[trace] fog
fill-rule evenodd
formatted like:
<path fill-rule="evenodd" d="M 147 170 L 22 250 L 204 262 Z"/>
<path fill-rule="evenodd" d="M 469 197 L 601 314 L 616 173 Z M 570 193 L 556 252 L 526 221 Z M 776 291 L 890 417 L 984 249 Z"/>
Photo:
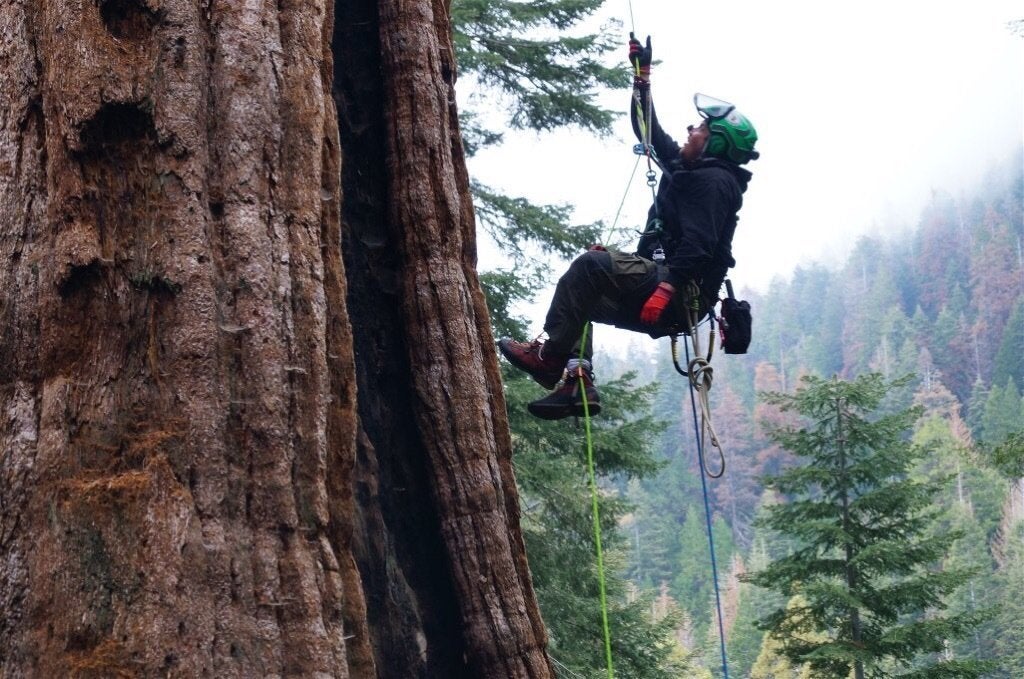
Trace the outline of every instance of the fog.
<path fill-rule="evenodd" d="M 775 276 L 787 277 L 799 263 L 839 263 L 858 235 L 911 229 L 935 190 L 957 195 L 975 190 L 989 168 L 1018 156 L 1024 141 L 1024 36 L 1011 32 L 1006 23 L 1024 17 L 1019 3 L 1000 0 L 985 2 L 862 1 L 844 6 L 806 1 L 699 3 L 656 0 L 608 0 L 605 18 L 622 21 L 622 60 L 629 31 L 651 36 L 656 60 L 651 88 L 662 125 L 680 141 L 688 123 L 698 121 L 691 97 L 699 91 L 733 102 L 758 127 L 761 158 L 748 166 L 755 174 L 745 198 L 733 249 L 738 263 L 731 276 L 737 285 L 764 291 Z M 509 133 L 503 146 L 486 150 L 470 161 L 470 173 L 485 183 L 539 202 L 569 203 L 576 207 L 575 220 L 612 223 L 625 193 L 619 227 L 641 228 L 651 199 L 641 167 L 626 190 L 635 163 L 628 117 L 621 117 L 610 140 L 574 131 L 551 134 Z M 626 113 L 629 93 L 623 92 L 601 98 L 607 107 Z M 481 268 L 494 265 L 492 250 L 481 249 Z M 536 313 L 542 315 L 547 299 L 543 293 Z"/>

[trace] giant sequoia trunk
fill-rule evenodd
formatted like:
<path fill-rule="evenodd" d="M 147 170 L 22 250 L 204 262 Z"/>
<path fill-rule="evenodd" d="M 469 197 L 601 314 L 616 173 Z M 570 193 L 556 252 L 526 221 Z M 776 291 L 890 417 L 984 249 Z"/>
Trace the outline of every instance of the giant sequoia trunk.
<path fill-rule="evenodd" d="M 424 2 L 344 3 L 337 13 L 329 0 L 265 2 L 160 0 L 14 1 L 0 9 L 0 676 L 219 676 L 488 677 L 549 676 L 544 638 L 524 559 L 500 385 L 474 266 L 473 226 L 452 100 L 453 69 L 445 7 Z M 343 109 L 340 136 L 332 89 Z"/>

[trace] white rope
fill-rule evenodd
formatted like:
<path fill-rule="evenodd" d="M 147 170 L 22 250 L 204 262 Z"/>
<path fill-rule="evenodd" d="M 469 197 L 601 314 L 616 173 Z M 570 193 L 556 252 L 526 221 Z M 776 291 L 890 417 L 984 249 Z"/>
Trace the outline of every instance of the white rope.
<path fill-rule="evenodd" d="M 554 664 L 559 668 L 571 679 L 586 679 L 586 677 L 573 671 L 564 664 L 560 662 L 549 653 L 548 656 L 552 662 Z"/>

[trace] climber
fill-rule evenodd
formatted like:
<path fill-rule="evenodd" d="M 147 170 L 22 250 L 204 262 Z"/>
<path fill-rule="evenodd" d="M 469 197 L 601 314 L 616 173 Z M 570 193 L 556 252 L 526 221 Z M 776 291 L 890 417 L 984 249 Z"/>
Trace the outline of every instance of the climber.
<path fill-rule="evenodd" d="M 693 98 L 702 122 L 688 127 L 688 138 L 681 147 L 660 127 L 650 99 L 651 39 L 648 35 L 645 47 L 630 33 L 629 58 L 635 72 L 631 113 L 634 132 L 664 171 L 649 213 L 649 222 L 633 255 L 596 246 L 577 258 L 558 282 L 544 325 L 547 341 L 520 342 L 505 338 L 498 343 L 503 356 L 553 393 L 528 405 L 533 416 L 552 420 L 583 414 L 584 395 L 591 415 L 600 412 L 600 395 L 593 383 L 591 332 L 584 333 L 584 325 L 594 321 L 659 336 L 688 330 L 685 319 L 691 305 L 697 304 L 700 318 L 713 308 L 728 268 L 735 264 L 730 247 L 750 172 L 740 166 L 759 156 L 754 147 L 758 135 L 749 121 L 729 103 L 699 94 Z M 685 292 L 694 289 L 696 298 Z"/>

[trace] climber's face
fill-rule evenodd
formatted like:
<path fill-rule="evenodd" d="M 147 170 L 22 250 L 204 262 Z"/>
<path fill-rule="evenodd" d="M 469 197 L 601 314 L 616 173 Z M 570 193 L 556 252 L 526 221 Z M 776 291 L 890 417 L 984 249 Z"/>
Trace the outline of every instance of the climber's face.
<path fill-rule="evenodd" d="M 706 123 L 703 122 L 698 125 L 692 125 L 688 126 L 688 138 L 680 150 L 680 155 L 685 164 L 691 164 L 695 162 L 700 158 L 707 143 L 710 133 Z"/>

